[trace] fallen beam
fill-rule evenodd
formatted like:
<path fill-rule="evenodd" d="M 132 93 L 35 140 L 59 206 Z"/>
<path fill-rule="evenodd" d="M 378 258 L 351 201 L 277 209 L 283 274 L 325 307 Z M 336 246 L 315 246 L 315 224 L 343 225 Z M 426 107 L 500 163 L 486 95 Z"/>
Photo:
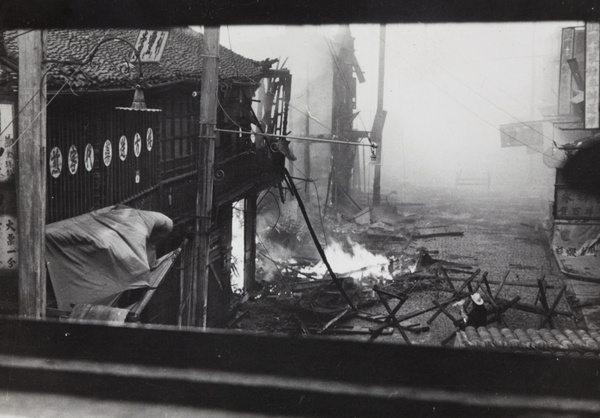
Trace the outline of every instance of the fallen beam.
<path fill-rule="evenodd" d="M 462 231 L 453 231 L 449 232 L 441 232 L 425 234 L 416 234 L 412 235 L 413 240 L 414 239 L 420 239 L 437 237 L 454 236 L 464 236 L 464 232 Z"/>

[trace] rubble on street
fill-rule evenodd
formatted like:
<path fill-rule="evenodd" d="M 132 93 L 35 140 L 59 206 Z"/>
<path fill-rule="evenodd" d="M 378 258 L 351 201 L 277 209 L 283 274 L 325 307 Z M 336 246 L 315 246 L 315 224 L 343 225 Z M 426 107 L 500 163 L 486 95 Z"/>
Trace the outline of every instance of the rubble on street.
<path fill-rule="evenodd" d="M 263 278 L 261 289 L 250 295 L 242 308 L 244 315 L 231 326 L 236 328 L 297 335 L 333 335 L 337 337 L 397 342 L 407 344 L 444 345 L 454 341 L 456 334 L 464 332 L 457 304 L 475 292 L 480 292 L 487 307 L 490 325 L 501 329 L 586 328 L 575 297 L 557 272 L 549 257 L 544 225 L 547 216 L 534 199 L 524 199 L 517 204 L 497 198 L 456 197 L 448 193 L 426 201 L 411 203 L 391 202 L 368 212 L 370 222 L 358 222 L 350 216 L 329 214 L 322 219 L 321 238 L 328 258 L 356 309 L 349 307 L 316 253 L 312 250 L 306 231 L 299 222 L 289 219 L 280 219 L 276 227 L 263 229 L 258 254 L 258 269 Z M 490 206 L 503 209 L 503 216 L 499 218 Z M 419 211 L 411 214 L 411 208 Z"/>

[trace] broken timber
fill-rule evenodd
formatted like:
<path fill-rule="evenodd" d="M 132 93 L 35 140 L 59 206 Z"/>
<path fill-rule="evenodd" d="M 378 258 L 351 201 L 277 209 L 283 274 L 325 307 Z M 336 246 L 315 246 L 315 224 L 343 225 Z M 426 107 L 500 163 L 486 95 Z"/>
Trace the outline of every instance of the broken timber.
<path fill-rule="evenodd" d="M 328 270 L 333 281 L 347 304 L 355 311 L 358 309 L 356 307 L 345 290 L 342 283 L 334 272 L 330 264 L 311 224 L 303 202 L 287 169 L 284 166 L 283 171 L 285 180 L 293 194 L 296 198 L 300 209 L 317 250 Z"/>

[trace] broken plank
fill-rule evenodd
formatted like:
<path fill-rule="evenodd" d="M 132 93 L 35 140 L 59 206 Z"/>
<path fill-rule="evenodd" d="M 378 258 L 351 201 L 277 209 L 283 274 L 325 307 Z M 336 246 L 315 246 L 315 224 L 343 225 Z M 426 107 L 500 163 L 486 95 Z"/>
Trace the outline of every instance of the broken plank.
<path fill-rule="evenodd" d="M 325 331 L 332 325 L 340 320 L 350 312 L 350 308 L 347 308 L 331 320 L 326 324 L 323 327 L 319 332 L 319 333 L 323 333 Z"/>
<path fill-rule="evenodd" d="M 464 236 L 464 232 L 462 231 L 453 231 L 449 232 L 443 232 L 421 233 L 412 235 L 413 240 L 414 239 L 421 239 L 439 237 L 451 237 Z"/>

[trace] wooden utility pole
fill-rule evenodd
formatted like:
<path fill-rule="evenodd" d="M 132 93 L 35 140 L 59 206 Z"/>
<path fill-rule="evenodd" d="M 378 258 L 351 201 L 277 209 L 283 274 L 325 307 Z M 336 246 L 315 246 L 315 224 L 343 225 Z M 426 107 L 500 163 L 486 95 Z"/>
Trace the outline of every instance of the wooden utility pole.
<path fill-rule="evenodd" d="M 44 47 L 42 30 L 25 31 L 19 30 L 18 36 L 19 59 L 18 104 L 21 109 L 18 119 L 18 195 L 17 200 L 18 218 L 19 284 L 19 315 L 34 318 L 41 318 L 45 317 L 46 293 L 45 242 L 46 195 L 46 83 L 42 69 L 42 64 Z"/>
<path fill-rule="evenodd" d="M 380 192 L 382 152 L 382 134 L 385 117 L 385 112 L 383 109 L 384 83 L 385 65 L 385 45 L 386 27 L 383 23 L 380 27 L 379 52 L 378 92 L 377 101 L 377 109 L 372 132 L 372 141 L 378 145 L 374 171 L 373 196 L 373 205 L 376 206 L 380 205 Z"/>
<path fill-rule="evenodd" d="M 304 191 L 305 193 L 305 198 L 307 202 L 310 202 L 310 196 L 309 181 L 308 181 L 311 177 L 311 146 L 310 141 L 306 141 L 304 145 L 304 174 L 306 178 Z M 309 109 L 311 108 L 309 92 L 310 88 L 310 77 L 308 67 L 307 68 L 306 95 L 306 108 L 305 131 L 305 137 L 309 137 L 310 133 L 310 113 Z"/>
<path fill-rule="evenodd" d="M 197 174 L 196 212 L 195 233 L 195 258 L 197 262 L 193 271 L 192 297 L 193 323 L 206 328 L 207 323 L 208 305 L 208 291 L 211 215 L 213 203 L 213 172 L 216 136 L 214 130 L 217 118 L 217 91 L 218 87 L 219 27 L 204 27 L 203 44 L 200 116 L 199 155 Z"/>

